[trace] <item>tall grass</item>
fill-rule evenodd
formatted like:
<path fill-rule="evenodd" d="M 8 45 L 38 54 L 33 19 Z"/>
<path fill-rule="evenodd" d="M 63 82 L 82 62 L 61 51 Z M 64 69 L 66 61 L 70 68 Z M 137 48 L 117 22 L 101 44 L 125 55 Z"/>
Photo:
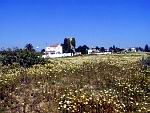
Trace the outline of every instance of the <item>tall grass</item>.
<path fill-rule="evenodd" d="M 142 67 L 142 65 L 137 61 L 142 57 L 130 56 L 109 56 L 93 56 L 69 58 L 58 59 L 52 60 L 48 63 L 43 65 L 39 64 L 35 65 L 31 68 L 11 67 L 1 67 L 0 86 L 0 111 L 8 113 L 44 113 L 132 113 L 146 113 L 150 112 L 149 98 L 150 94 L 149 84 L 150 80 L 149 80 L 148 76 L 145 76 L 145 72 Z M 134 61 L 131 59 L 134 58 Z"/>

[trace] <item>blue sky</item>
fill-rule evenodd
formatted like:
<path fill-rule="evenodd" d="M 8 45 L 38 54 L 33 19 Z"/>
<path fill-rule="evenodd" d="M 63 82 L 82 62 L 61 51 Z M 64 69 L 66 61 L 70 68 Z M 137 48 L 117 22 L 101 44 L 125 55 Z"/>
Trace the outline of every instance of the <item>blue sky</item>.
<path fill-rule="evenodd" d="M 76 38 L 77 46 L 85 44 L 89 46 L 103 46 L 107 48 L 113 45 L 120 47 L 127 47 L 140 46 L 144 47 L 146 43 L 150 45 L 150 0 L 0 0 L 0 47 L 24 47 L 26 43 L 32 43 L 34 47 L 38 46 L 42 49 L 47 45 L 58 43 L 63 43 L 63 38 L 72 36 Z"/>

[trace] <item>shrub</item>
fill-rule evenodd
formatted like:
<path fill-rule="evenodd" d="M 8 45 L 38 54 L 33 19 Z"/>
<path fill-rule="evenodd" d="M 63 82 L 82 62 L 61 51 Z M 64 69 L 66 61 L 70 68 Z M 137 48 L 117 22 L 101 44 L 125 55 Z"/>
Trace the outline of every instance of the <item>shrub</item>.
<path fill-rule="evenodd" d="M 150 56 L 149 56 L 145 58 L 143 56 L 141 60 L 142 65 L 146 66 L 150 66 Z"/>
<path fill-rule="evenodd" d="M 20 66 L 25 67 L 29 67 L 35 64 L 41 64 L 45 63 L 45 59 L 40 56 L 39 54 L 34 51 L 30 51 L 25 49 L 26 50 L 19 49 L 21 50 L 7 51 L 2 51 L 1 53 L 0 62 L 4 65 L 8 65 L 6 66 L 11 65 L 15 64 L 13 63 L 18 63 Z"/>

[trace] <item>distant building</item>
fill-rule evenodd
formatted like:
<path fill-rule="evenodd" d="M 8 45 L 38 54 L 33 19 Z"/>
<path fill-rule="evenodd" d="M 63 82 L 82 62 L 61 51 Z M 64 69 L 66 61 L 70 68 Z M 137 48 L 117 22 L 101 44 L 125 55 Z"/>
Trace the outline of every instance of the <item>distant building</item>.
<path fill-rule="evenodd" d="M 50 46 L 45 48 L 45 54 L 62 54 L 63 53 L 63 49 L 61 45 L 59 44 L 54 44 L 56 45 L 52 45 Z"/>
<path fill-rule="evenodd" d="M 137 49 L 132 47 L 131 50 L 131 52 L 138 52 L 135 50 Z"/>
<path fill-rule="evenodd" d="M 72 56 L 72 54 L 70 53 L 63 53 L 63 48 L 60 44 L 56 44 L 54 45 L 50 45 L 50 46 L 45 48 L 45 55 L 42 55 L 43 58 L 51 58 L 64 57 Z"/>
<path fill-rule="evenodd" d="M 136 48 L 132 47 L 126 50 L 129 52 L 137 52 Z"/>
<path fill-rule="evenodd" d="M 92 49 L 89 49 L 88 52 L 88 54 L 92 54 L 93 50 L 92 52 Z"/>
<path fill-rule="evenodd" d="M 111 52 L 110 52 L 106 49 L 105 48 L 105 52 L 101 52 L 95 48 L 92 48 L 88 50 L 88 54 L 111 54 Z"/>
<path fill-rule="evenodd" d="M 100 51 L 95 48 L 92 48 L 88 50 L 88 54 L 90 54 L 99 53 Z"/>

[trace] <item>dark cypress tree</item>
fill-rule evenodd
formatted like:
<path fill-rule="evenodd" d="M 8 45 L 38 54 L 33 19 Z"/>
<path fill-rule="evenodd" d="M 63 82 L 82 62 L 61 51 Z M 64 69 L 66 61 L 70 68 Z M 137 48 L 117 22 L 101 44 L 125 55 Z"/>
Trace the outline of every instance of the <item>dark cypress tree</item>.
<path fill-rule="evenodd" d="M 66 53 L 67 53 L 69 44 L 68 41 L 67 37 L 66 39 L 65 37 L 63 47 L 63 52 Z"/>
<path fill-rule="evenodd" d="M 63 52 L 68 53 L 74 53 L 75 51 L 76 41 L 75 43 L 75 38 L 65 38 L 64 41 L 63 48 Z"/>
<path fill-rule="evenodd" d="M 147 43 L 145 46 L 145 47 L 144 51 L 147 52 L 149 52 L 149 48 Z"/>
<path fill-rule="evenodd" d="M 72 42 L 71 43 L 74 48 L 76 47 L 76 43 L 75 38 L 72 38 Z"/>
<path fill-rule="evenodd" d="M 116 53 L 117 52 L 116 49 L 115 45 L 113 45 L 113 52 Z"/>

